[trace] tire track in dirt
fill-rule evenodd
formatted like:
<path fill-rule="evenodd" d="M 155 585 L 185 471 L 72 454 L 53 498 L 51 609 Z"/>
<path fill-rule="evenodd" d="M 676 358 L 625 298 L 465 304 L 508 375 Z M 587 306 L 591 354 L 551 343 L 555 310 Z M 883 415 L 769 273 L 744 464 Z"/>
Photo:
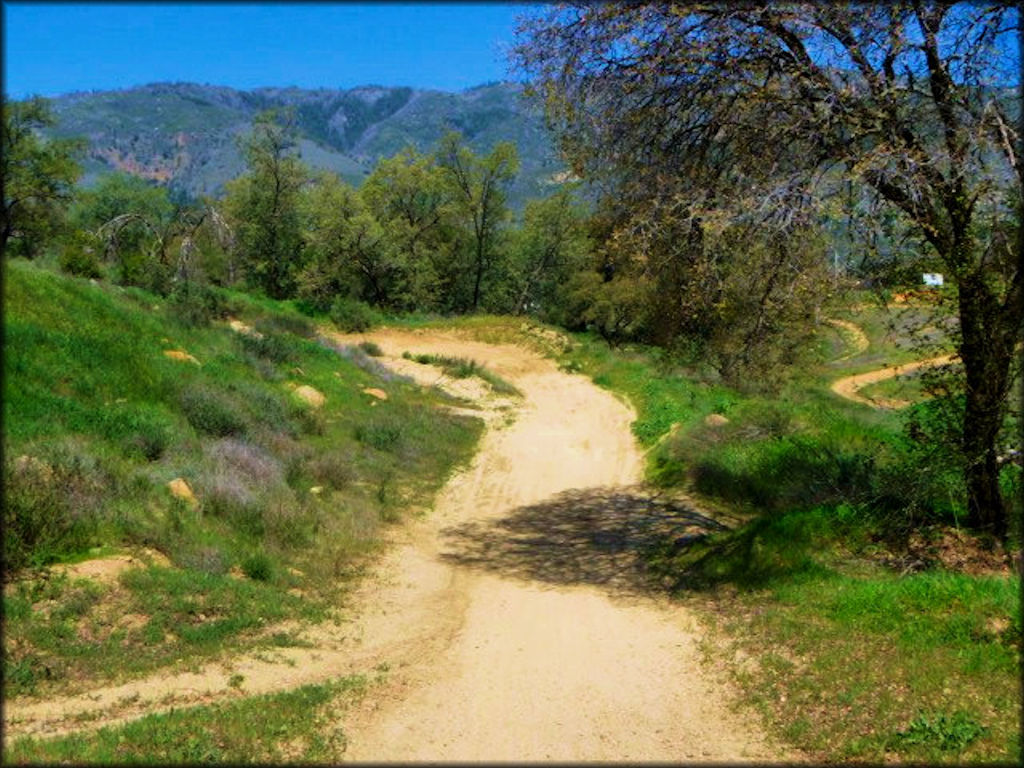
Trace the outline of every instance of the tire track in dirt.
<path fill-rule="evenodd" d="M 596 519 L 620 515 L 624 531 L 645 518 L 627 489 L 640 479 L 642 460 L 630 433 L 631 410 L 587 379 L 559 371 L 553 362 L 520 347 L 477 343 L 452 332 L 383 330 L 342 341 L 374 340 L 386 351 L 384 361 L 417 376 L 415 365 L 400 359 L 402 351 L 471 357 L 512 382 L 525 394 L 510 425 L 505 412 L 491 419 L 473 463 L 446 483 L 431 514 L 391 530 L 391 546 L 355 594 L 350 622 L 310 627 L 303 635 L 314 647 L 276 649 L 274 657 L 255 654 L 185 674 L 163 674 L 62 699 L 7 702 L 4 716 L 8 739 L 27 733 L 54 734 L 120 722 L 167 708 L 280 690 L 386 666 L 386 681 L 371 688 L 360 704 L 337 716 L 349 742 L 345 760 L 567 760 L 762 761 L 784 759 L 749 717 L 734 713 L 735 692 L 702 665 L 700 626 L 687 608 L 634 592 L 612 589 L 623 558 L 635 557 L 615 536 L 573 522 L 576 510 L 584 509 Z M 467 526 L 481 526 L 482 567 L 466 556 Z M 231 674 L 245 675 L 244 693 L 230 687 Z M 438 370 L 424 366 L 420 374 L 436 383 Z M 582 546 L 578 559 L 559 556 Z"/>

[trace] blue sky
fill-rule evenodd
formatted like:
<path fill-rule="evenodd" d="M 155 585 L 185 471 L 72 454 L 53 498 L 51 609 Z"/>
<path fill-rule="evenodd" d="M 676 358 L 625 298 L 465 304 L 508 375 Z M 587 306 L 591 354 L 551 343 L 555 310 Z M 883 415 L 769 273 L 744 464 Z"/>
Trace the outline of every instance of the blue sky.
<path fill-rule="evenodd" d="M 75 90 L 103 90 L 161 81 L 192 81 L 246 89 L 265 85 L 342 88 L 374 84 L 458 90 L 485 82 L 511 78 L 502 51 L 512 41 L 516 15 L 529 11 L 529 5 L 508 3 L 398 4 L 183 4 L 58 4 L 5 2 L 4 7 L 4 90 L 12 99 L 34 94 L 53 96 Z"/>

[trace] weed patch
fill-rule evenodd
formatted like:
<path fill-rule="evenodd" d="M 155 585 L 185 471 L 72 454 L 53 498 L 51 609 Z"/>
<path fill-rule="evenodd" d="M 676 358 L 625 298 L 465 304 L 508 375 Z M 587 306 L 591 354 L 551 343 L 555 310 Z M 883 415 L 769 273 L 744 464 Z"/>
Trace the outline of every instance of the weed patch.
<path fill-rule="evenodd" d="M 341 760 L 347 739 L 333 721 L 333 711 L 357 701 L 367 688 L 362 677 L 348 677 L 334 682 L 305 686 L 283 693 L 263 695 L 217 705 L 197 707 L 148 716 L 122 726 L 101 728 L 97 731 L 49 739 L 24 738 L 5 746 L 5 762 L 14 765 L 40 763 L 192 764 L 206 762 L 243 763 L 253 762 L 274 763 L 293 761 L 308 763 L 331 763 Z M 245 681 L 234 678 L 240 686 Z"/>

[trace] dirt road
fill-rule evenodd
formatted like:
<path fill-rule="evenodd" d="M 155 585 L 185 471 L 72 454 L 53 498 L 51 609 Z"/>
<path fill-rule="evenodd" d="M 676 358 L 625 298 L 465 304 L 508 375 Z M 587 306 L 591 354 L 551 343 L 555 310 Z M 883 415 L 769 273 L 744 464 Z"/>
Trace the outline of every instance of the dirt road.
<path fill-rule="evenodd" d="M 762 760 L 777 756 L 747 719 L 728 711 L 729 694 L 702 671 L 698 646 L 701 631 L 686 610 L 639 596 L 630 586 L 634 563 L 624 525 L 645 501 L 627 487 L 640 479 L 641 459 L 630 433 L 631 410 L 585 378 L 563 374 L 550 362 L 517 347 L 488 345 L 443 335 L 385 331 L 368 336 L 393 357 L 407 351 L 473 357 L 514 383 L 525 395 L 514 424 L 489 430 L 471 468 L 446 486 L 434 515 L 421 523 L 383 565 L 381 582 L 366 584 L 367 595 L 376 597 L 371 634 L 401 636 L 408 630 L 407 610 L 423 616 L 416 626 L 439 641 L 428 651 L 395 658 L 389 683 L 368 698 L 343 724 L 350 740 L 346 758 L 358 761 L 465 760 Z"/>
<path fill-rule="evenodd" d="M 352 622 L 344 626 L 322 625 L 306 634 L 314 647 L 281 649 L 279 659 L 249 658 L 175 677 L 159 676 L 66 699 L 9 706 L 4 716 L 9 735 L 78 729 L 86 718 L 92 727 L 172 706 L 244 695 L 228 685 L 231 673 L 245 674 L 245 694 L 279 690 L 348 673 L 387 670 L 384 683 L 372 687 L 362 703 L 338 716 L 348 738 L 347 761 L 562 760 L 764 761 L 791 758 L 768 743 L 750 716 L 732 712 L 733 692 L 701 663 L 701 629 L 688 609 L 646 596 L 637 588 L 636 547 L 659 526 L 682 532 L 712 524 L 698 514 L 653 500 L 633 486 L 640 477 L 641 459 L 630 433 L 631 410 L 585 378 L 560 372 L 553 362 L 521 348 L 472 342 L 450 333 L 384 330 L 364 335 L 384 348 L 384 361 L 428 384 L 439 381 L 440 370 L 401 359 L 402 351 L 471 357 L 512 382 L 524 395 L 514 406 L 456 381 L 465 396 L 481 396 L 489 426 L 473 464 L 448 482 L 431 514 L 394 529 L 392 547 L 358 591 Z"/>
<path fill-rule="evenodd" d="M 893 398 L 869 398 L 859 393 L 863 388 L 900 375 L 904 375 L 923 368 L 951 364 L 957 356 L 949 354 L 875 370 L 860 374 L 844 377 L 833 382 L 831 386 L 832 391 L 843 397 L 875 408 L 886 409 L 899 409 L 910 405 L 911 401 Z"/>

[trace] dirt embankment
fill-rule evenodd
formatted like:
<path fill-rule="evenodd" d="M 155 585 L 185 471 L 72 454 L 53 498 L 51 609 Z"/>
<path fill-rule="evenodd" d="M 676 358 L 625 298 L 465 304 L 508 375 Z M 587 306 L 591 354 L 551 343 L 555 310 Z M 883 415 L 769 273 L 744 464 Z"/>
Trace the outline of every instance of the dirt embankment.
<path fill-rule="evenodd" d="M 656 518 L 666 525 L 703 524 L 699 515 L 665 507 L 636 489 L 642 462 L 629 429 L 631 410 L 585 378 L 560 372 L 553 362 L 521 348 L 472 342 L 453 333 L 384 330 L 361 336 L 383 347 L 384 362 L 436 383 L 439 371 L 401 360 L 402 351 L 471 357 L 513 383 L 524 394 L 521 401 L 481 399 L 491 404 L 488 430 L 472 465 L 449 480 L 431 514 L 394 529 L 392 547 L 358 591 L 349 624 L 316 626 L 305 633 L 314 647 L 280 649 L 278 659 L 253 657 L 183 675 L 159 676 L 66 699 L 8 704 L 5 714 L 8 736 L 75 729 L 74 715 L 89 715 L 88 728 L 171 706 L 241 695 L 228 684 L 231 673 L 245 674 L 245 694 L 279 690 L 352 672 L 389 669 L 385 682 L 372 688 L 360 705 L 339 716 L 349 744 L 344 758 L 359 761 L 464 760 L 570 760 L 757 761 L 793 759 L 768 743 L 750 716 L 733 712 L 734 692 L 701 664 L 701 626 L 687 609 L 634 589 L 636 546 Z"/>

